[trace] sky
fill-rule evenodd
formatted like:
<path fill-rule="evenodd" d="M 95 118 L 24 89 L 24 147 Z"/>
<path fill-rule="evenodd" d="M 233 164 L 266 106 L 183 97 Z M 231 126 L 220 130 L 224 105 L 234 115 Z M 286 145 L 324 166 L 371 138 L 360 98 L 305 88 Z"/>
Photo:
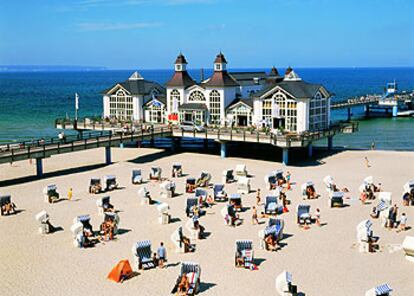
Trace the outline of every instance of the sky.
<path fill-rule="evenodd" d="M 245 0 L 76 0 L 72 1 L 54 0 L 0 0 L 0 65 L 57 65 L 102 66 L 114 69 L 170 69 L 180 50 L 186 57 L 190 68 L 211 68 L 215 55 L 221 50 L 229 62 L 228 68 L 255 68 L 275 66 L 280 67 L 343 67 L 414 66 L 414 0 Z"/>

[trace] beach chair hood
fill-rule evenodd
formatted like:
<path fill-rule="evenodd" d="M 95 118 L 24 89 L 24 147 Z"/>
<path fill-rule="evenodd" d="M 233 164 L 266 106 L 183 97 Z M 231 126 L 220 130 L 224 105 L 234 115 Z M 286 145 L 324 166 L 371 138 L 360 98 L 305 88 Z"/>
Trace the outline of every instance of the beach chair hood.
<path fill-rule="evenodd" d="M 44 210 L 40 212 L 35 216 L 35 219 L 39 222 L 43 223 L 49 220 L 49 216 L 47 212 Z"/>
<path fill-rule="evenodd" d="M 286 292 L 290 292 L 290 287 L 292 283 L 292 275 L 290 272 L 284 271 L 276 277 L 276 289 L 278 293 L 280 296 L 284 296 Z"/>

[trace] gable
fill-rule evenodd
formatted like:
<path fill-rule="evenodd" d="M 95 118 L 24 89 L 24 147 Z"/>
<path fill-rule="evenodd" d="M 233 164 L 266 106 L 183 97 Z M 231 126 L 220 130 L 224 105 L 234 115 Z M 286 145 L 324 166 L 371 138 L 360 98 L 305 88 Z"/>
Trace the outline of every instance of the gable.
<path fill-rule="evenodd" d="M 113 86 L 113 87 L 106 91 L 105 92 L 106 95 L 111 95 L 115 94 L 118 90 L 122 89 L 123 91 L 129 95 L 131 95 L 131 93 L 123 86 L 119 83 L 117 83 L 117 84 Z"/>

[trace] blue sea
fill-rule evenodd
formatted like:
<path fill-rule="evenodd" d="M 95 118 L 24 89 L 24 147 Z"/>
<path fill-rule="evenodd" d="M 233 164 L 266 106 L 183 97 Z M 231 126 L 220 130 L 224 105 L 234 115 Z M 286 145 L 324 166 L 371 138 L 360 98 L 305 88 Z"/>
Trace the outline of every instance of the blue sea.
<path fill-rule="evenodd" d="M 6 72 L 0 73 L 0 142 L 6 142 L 28 140 L 35 138 L 56 136 L 58 131 L 54 128 L 54 119 L 68 116 L 74 117 L 74 95 L 76 91 L 80 96 L 79 116 L 102 116 L 102 91 L 117 82 L 126 80 L 134 70 L 102 70 L 104 71 L 38 72 Z M 379 94 L 383 93 L 386 83 L 396 80 L 400 90 L 412 91 L 414 87 L 414 68 L 298 68 L 294 70 L 306 81 L 323 84 L 329 91 L 335 93 L 334 100 L 342 100 L 351 97 L 374 93 Z M 366 120 L 361 119 L 359 133 L 335 136 L 334 144 L 348 148 L 369 148 L 374 140 L 378 149 L 393 150 L 414 150 L 414 118 L 382 118 Z M 141 75 L 146 79 L 156 81 L 162 84 L 166 82 L 173 74 L 172 70 L 141 70 Z M 345 109 L 344 111 L 333 111 L 332 120 L 346 119 Z M 193 79 L 200 80 L 200 70 L 189 70 Z M 269 69 L 231 69 L 231 71 L 269 71 Z M 358 117 L 363 115 L 363 109 L 354 109 L 352 113 Z M 206 77 L 211 74 L 211 70 L 205 70 Z M 285 69 L 278 69 L 281 73 Z"/>

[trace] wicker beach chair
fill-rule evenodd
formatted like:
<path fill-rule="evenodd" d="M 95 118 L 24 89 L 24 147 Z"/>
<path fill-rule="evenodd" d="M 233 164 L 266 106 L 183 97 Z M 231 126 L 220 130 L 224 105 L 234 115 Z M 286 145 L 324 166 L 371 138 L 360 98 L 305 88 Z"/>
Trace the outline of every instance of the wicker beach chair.
<path fill-rule="evenodd" d="M 133 251 L 137 269 L 140 270 L 144 270 L 153 268 L 157 267 L 152 257 L 151 242 L 150 240 L 143 240 L 145 241 L 140 241 L 133 245 L 132 251 Z"/>
<path fill-rule="evenodd" d="M 391 292 L 394 290 L 387 284 L 383 284 L 369 290 L 365 293 L 365 296 L 391 296 Z"/>
<path fill-rule="evenodd" d="M 177 177 L 177 178 L 182 176 L 183 172 L 182 174 L 182 165 L 178 163 L 174 163 L 172 167 L 172 177 Z"/>
<path fill-rule="evenodd" d="M 187 278 L 189 285 L 189 287 L 187 291 L 186 290 L 186 295 L 195 295 L 199 293 L 200 292 L 201 272 L 201 268 L 199 264 L 198 263 L 190 262 L 182 262 L 181 267 L 180 274 L 177 279 L 176 283 L 172 291 L 171 292 L 172 294 L 176 294 L 178 289 L 179 284 L 183 275 L 185 275 Z"/>
<path fill-rule="evenodd" d="M 143 180 L 142 172 L 141 169 L 135 169 L 133 170 L 132 171 L 132 175 L 131 180 L 132 184 L 142 184 Z"/>
<path fill-rule="evenodd" d="M 277 276 L 275 284 L 277 293 L 281 296 L 290 296 L 297 295 L 297 286 L 292 285 L 292 275 L 290 272 L 284 271 L 282 273 Z"/>
<path fill-rule="evenodd" d="M 236 240 L 235 245 L 235 266 L 241 266 L 238 264 L 242 263 L 242 267 L 250 269 L 252 266 L 254 258 L 253 246 L 253 242 L 250 240 Z"/>
<path fill-rule="evenodd" d="M 48 186 L 44 187 L 43 192 L 45 202 L 50 203 L 52 203 L 58 200 L 59 200 L 59 194 L 57 190 L 57 186 L 54 184 L 50 184 L 52 185 L 46 185 Z"/>
<path fill-rule="evenodd" d="M 215 201 L 227 201 L 227 194 L 224 190 L 224 184 L 214 184 L 213 188 L 214 198 Z"/>
<path fill-rule="evenodd" d="M 278 197 L 276 196 L 266 196 L 265 203 L 265 213 L 268 214 L 272 215 L 279 214 L 283 213 L 283 206 L 279 204 L 278 203 Z"/>
<path fill-rule="evenodd" d="M 310 209 L 310 205 L 298 205 L 297 208 L 297 223 L 300 225 L 306 224 L 310 224 L 311 222 Z"/>
<path fill-rule="evenodd" d="M 162 170 L 160 167 L 151 167 L 149 178 L 151 180 L 161 180 L 161 176 Z"/>
<path fill-rule="evenodd" d="M 186 193 L 194 193 L 194 192 L 196 188 L 196 179 L 194 178 L 187 178 L 186 181 Z"/>

